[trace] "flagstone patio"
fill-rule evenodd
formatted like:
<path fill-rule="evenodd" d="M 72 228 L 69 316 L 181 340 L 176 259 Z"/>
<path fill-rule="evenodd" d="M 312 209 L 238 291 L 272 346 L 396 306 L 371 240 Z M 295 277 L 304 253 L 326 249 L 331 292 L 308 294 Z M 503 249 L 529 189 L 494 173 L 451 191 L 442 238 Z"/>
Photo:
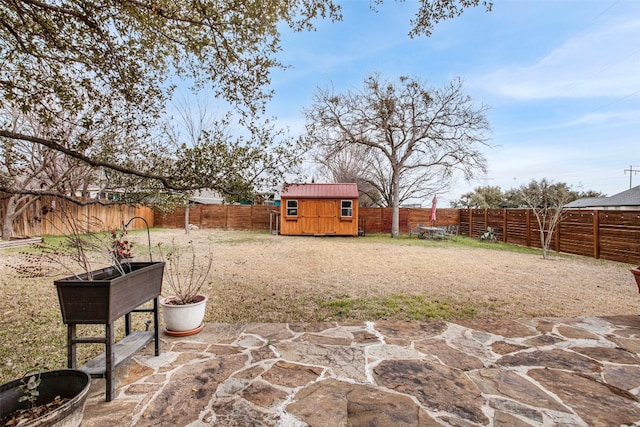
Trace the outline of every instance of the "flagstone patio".
<path fill-rule="evenodd" d="M 612 317 L 548 318 L 517 320 L 474 320 L 455 322 L 397 322 L 274 324 L 206 324 L 202 333 L 187 338 L 162 337 L 161 356 L 154 357 L 152 344 L 117 371 L 116 398 L 111 402 L 104 402 L 104 380 L 94 380 L 81 426 L 308 426 L 589 426 L 640 425 L 640 316 Z"/>

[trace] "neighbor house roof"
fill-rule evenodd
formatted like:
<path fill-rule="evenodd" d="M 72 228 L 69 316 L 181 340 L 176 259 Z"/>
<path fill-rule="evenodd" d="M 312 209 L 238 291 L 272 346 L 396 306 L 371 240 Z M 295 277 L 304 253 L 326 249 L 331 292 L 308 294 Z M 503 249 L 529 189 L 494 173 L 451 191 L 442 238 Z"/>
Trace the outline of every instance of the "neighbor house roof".
<path fill-rule="evenodd" d="M 614 205 L 621 206 L 640 206 L 640 186 L 637 186 L 630 189 L 607 198 L 609 203 Z"/>
<path fill-rule="evenodd" d="M 585 208 L 605 205 L 607 197 L 590 197 L 578 199 L 569 203 L 565 205 L 565 208 Z"/>
<path fill-rule="evenodd" d="M 350 198 L 348 199 L 358 198 L 358 191 L 357 184 L 353 183 L 323 184 L 314 184 L 291 184 L 283 186 L 281 193 L 281 198 Z"/>
<path fill-rule="evenodd" d="M 194 193 L 194 195 L 190 199 L 191 202 L 198 204 L 223 204 L 223 197 L 219 193 L 212 190 L 201 190 Z"/>
<path fill-rule="evenodd" d="M 564 206 L 567 208 L 605 208 L 609 207 L 613 208 L 626 207 L 636 207 L 640 208 L 640 186 L 637 186 L 609 197 L 588 198 L 578 199 Z"/>

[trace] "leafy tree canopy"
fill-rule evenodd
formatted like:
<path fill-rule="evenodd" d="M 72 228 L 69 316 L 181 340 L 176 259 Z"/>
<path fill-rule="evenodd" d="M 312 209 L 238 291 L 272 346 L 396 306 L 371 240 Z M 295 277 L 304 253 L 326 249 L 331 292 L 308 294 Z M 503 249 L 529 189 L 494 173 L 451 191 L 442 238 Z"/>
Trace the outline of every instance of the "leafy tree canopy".
<path fill-rule="evenodd" d="M 459 200 L 451 202 L 451 206 L 455 208 L 499 208 L 504 206 L 505 197 L 499 186 L 486 186 L 482 187 L 476 187 L 473 192 L 464 193 Z"/>
<path fill-rule="evenodd" d="M 529 202 L 534 201 L 550 206 L 550 200 L 566 200 L 565 204 L 575 200 L 587 197 L 604 197 L 604 194 L 593 190 L 582 191 L 574 190 L 567 184 L 562 182 L 553 183 L 546 179 L 539 180 L 541 181 L 532 180 L 529 184 L 510 189 L 504 192 L 497 186 L 484 186 L 475 188 L 473 192 L 469 192 L 462 195 L 461 198 L 451 203 L 451 206 L 455 208 L 488 208 L 492 209 L 503 208 L 518 208 L 529 207 Z"/>
<path fill-rule="evenodd" d="M 296 30 L 311 30 L 315 19 L 340 19 L 340 6 L 332 1 L 316 0 L 204 0 L 192 3 L 163 0 L 92 0 L 0 0 L 0 110 L 17 110 L 35 117 L 46 132 L 35 134 L 26 129 L 12 129 L 7 122 L 0 122 L 0 138 L 24 141 L 52 149 L 92 167 L 108 169 L 110 175 L 152 191 L 158 188 L 180 191 L 203 187 L 228 190 L 225 180 L 232 176 L 232 187 L 236 189 L 239 173 L 244 182 L 282 156 L 275 150 L 262 159 L 265 148 L 279 146 L 281 135 L 272 126 L 257 119 L 269 97 L 270 69 L 284 66 L 275 58 L 280 46 L 279 24 L 285 23 Z M 195 91 L 207 86 L 243 115 L 242 123 L 253 136 L 243 141 L 237 140 L 224 148 L 224 142 L 214 139 L 212 145 L 167 147 L 159 141 L 156 126 L 177 83 L 193 81 Z M 491 2 L 476 0 L 421 0 L 410 35 L 429 34 L 437 22 L 458 16 L 465 8 L 482 4 L 490 11 Z M 259 165 L 247 175 L 232 169 L 244 167 L 258 158 Z M 15 191 L 3 178 L 0 190 Z M 74 130 L 73 136 L 68 134 L 69 122 Z M 223 156 L 221 170 L 215 168 Z"/>

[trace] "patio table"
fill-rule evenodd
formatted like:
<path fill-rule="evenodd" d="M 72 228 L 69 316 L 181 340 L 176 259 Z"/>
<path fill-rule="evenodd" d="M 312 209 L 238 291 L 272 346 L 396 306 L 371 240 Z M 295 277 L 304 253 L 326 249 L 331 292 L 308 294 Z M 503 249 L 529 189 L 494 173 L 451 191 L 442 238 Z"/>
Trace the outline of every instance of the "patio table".
<path fill-rule="evenodd" d="M 423 239 L 427 238 L 428 239 L 432 239 L 436 238 L 440 239 L 444 238 L 446 229 L 442 227 L 428 226 L 421 226 L 417 228 L 419 233 L 419 238 Z"/>

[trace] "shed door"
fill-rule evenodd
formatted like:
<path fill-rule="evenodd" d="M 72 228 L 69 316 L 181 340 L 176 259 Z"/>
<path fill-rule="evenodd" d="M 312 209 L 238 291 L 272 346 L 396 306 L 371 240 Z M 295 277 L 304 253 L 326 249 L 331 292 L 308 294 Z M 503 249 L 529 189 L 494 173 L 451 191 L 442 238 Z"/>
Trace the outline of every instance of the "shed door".
<path fill-rule="evenodd" d="M 301 230 L 302 234 L 317 234 L 318 230 L 318 211 L 317 202 L 310 200 L 300 200 L 300 212 L 299 212 L 301 223 Z"/>
<path fill-rule="evenodd" d="M 312 234 L 316 235 L 331 234 L 336 234 L 337 201 L 333 200 L 301 200 L 300 203 L 301 230 L 302 234 Z"/>
<path fill-rule="evenodd" d="M 336 228 L 337 206 L 335 200 L 322 200 L 318 202 L 318 234 L 336 234 Z"/>

